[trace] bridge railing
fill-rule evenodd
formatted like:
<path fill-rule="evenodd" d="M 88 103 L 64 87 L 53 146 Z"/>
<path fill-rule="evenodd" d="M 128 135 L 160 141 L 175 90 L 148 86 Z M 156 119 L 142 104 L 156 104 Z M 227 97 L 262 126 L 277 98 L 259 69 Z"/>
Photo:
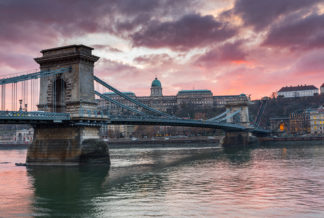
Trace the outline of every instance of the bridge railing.
<path fill-rule="evenodd" d="M 78 112 L 78 113 L 71 114 L 72 117 L 85 118 L 98 118 L 105 119 L 109 118 L 109 114 L 106 113 L 106 115 L 103 111 L 94 109 L 91 110 L 91 109 L 80 108 Z"/>
<path fill-rule="evenodd" d="M 70 114 L 66 113 L 55 113 L 51 112 L 35 111 L 30 112 L 22 111 L 0 111 L 0 119 L 8 119 L 15 120 L 13 119 L 28 120 L 70 120 Z"/>

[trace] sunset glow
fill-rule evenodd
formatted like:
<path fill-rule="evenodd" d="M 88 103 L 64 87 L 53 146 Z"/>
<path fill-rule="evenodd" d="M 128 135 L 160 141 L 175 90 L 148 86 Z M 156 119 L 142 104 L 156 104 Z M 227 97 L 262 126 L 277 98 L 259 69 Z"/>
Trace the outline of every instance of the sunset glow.
<path fill-rule="evenodd" d="M 324 65 L 324 34 L 323 29 L 324 17 L 322 0 L 270 0 L 218 0 L 214 1 L 192 0 L 162 0 L 158 1 L 146 0 L 132 0 L 64 1 L 34 0 L 36 1 L 2 0 L 0 4 L 0 76 L 28 71 L 38 67 L 33 58 L 40 56 L 39 50 L 72 44 L 83 44 L 94 48 L 94 54 L 101 57 L 95 67 L 95 73 L 123 91 L 133 91 L 139 96 L 149 95 L 151 82 L 157 76 L 162 83 L 164 95 L 175 95 L 178 90 L 191 89 L 210 89 L 214 95 L 224 95 L 246 93 L 254 99 L 270 95 L 284 86 L 307 84 L 319 87 L 324 81 L 323 73 Z"/>

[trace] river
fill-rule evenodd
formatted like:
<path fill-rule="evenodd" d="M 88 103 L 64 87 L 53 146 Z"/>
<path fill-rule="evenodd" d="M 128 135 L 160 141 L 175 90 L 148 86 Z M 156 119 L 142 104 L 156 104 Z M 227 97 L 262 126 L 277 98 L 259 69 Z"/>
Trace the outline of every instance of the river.
<path fill-rule="evenodd" d="M 313 146 L 298 146 L 258 148 L 235 152 L 225 152 L 220 147 L 154 148 L 148 148 L 110 149 L 112 164 L 110 169 L 98 166 L 60 167 L 29 167 L 15 166 L 15 162 L 25 162 L 26 149 L 0 149 L 0 217 L 59 217 L 141 217 L 148 216 L 177 217 L 269 217 L 277 216 L 298 217 L 324 217 L 324 146 Z"/>

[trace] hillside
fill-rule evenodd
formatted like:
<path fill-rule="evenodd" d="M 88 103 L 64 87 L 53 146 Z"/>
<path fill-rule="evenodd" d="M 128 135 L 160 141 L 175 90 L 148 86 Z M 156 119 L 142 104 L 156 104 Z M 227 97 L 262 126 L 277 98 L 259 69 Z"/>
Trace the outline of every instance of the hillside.
<path fill-rule="evenodd" d="M 288 117 L 290 113 L 295 112 L 300 112 L 306 109 L 314 109 L 319 107 L 324 104 L 324 95 L 319 95 L 310 97 L 288 98 L 281 98 L 281 97 L 268 100 L 266 107 L 264 111 L 260 125 L 264 127 L 269 125 L 269 118 L 274 117 Z M 257 113 L 261 103 L 261 100 L 253 101 L 255 103 L 249 106 L 250 120 L 254 121 Z"/>

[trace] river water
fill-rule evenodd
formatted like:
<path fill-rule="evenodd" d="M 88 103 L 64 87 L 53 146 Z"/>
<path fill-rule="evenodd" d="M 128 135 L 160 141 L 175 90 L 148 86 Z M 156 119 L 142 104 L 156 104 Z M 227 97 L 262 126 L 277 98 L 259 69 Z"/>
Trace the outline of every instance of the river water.
<path fill-rule="evenodd" d="M 25 161 L 26 149 L 14 150 L 0 150 L 0 217 L 56 217 L 60 216 L 71 217 L 138 217 L 151 216 L 174 217 L 270 217 L 277 216 L 300 217 L 324 217 L 324 146 L 287 146 L 253 149 L 235 152 L 226 152 L 216 147 L 203 148 L 199 147 L 177 148 L 111 149 L 112 165 L 110 169 L 103 167 L 17 167 L 15 163 Z"/>

